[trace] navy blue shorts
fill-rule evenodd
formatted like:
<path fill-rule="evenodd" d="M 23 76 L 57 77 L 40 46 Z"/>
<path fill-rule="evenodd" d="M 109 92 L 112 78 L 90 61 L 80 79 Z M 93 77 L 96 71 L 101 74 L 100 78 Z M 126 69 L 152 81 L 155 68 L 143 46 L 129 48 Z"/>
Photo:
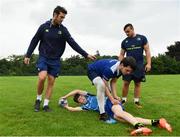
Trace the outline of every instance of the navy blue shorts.
<path fill-rule="evenodd" d="M 134 80 L 134 82 L 145 82 L 146 81 L 145 74 L 144 66 L 137 66 L 137 69 L 131 74 L 127 75 L 123 75 L 122 78 L 123 80 L 131 82 L 129 81 Z"/>
<path fill-rule="evenodd" d="M 109 97 L 106 101 L 105 107 L 105 111 L 108 115 L 109 116 L 112 118 L 114 118 L 114 112 L 112 111 L 112 107 L 113 105 L 109 99 Z M 124 111 L 124 108 L 121 103 L 119 105 L 121 106 Z"/>
<path fill-rule="evenodd" d="M 90 69 L 88 67 L 87 75 L 90 80 L 93 81 L 93 79 L 95 79 L 97 77 L 101 77 L 94 71 L 96 70 Z"/>
<path fill-rule="evenodd" d="M 60 72 L 60 59 L 49 59 L 45 57 L 41 56 L 39 56 L 39 59 L 38 59 L 36 67 L 37 67 L 38 71 L 39 72 L 43 71 L 47 71 L 47 73 L 55 77 L 58 77 Z"/>

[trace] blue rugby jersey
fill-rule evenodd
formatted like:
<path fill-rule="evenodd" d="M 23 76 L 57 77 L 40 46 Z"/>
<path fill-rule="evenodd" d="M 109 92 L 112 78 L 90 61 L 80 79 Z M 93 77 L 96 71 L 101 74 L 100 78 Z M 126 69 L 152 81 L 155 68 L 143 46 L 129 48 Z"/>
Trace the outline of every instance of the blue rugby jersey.
<path fill-rule="evenodd" d="M 143 58 L 144 44 L 145 46 L 148 42 L 147 38 L 146 37 L 142 35 L 136 34 L 136 36 L 131 38 L 132 37 L 128 37 L 122 41 L 121 46 L 121 48 L 125 50 L 127 55 L 127 56 L 131 56 L 135 58 L 136 62 L 138 65 L 142 65 L 143 63 Z"/>
<path fill-rule="evenodd" d="M 86 100 L 87 100 L 86 104 L 85 104 L 80 107 L 84 110 L 88 110 L 99 111 L 98 103 L 97 100 L 97 96 L 92 95 L 88 93 L 85 95 Z"/>
<path fill-rule="evenodd" d="M 80 106 L 83 110 L 87 110 L 98 111 L 99 113 L 99 109 L 97 100 L 97 96 L 93 95 L 92 95 L 87 92 L 87 95 L 86 93 L 85 97 L 87 101 L 86 104 Z M 114 113 L 111 109 L 113 105 L 110 100 L 106 97 L 105 100 L 105 107 L 104 105 L 106 113 L 112 118 L 114 118 Z M 124 111 L 124 109 L 121 104 L 121 103 L 119 104 L 123 109 Z"/>
<path fill-rule="evenodd" d="M 119 72 L 119 67 L 120 61 L 119 61 L 115 59 L 103 59 L 99 60 L 93 63 L 88 65 L 88 69 L 96 72 L 96 74 L 97 74 L 102 78 L 103 78 L 107 81 L 109 81 L 109 79 L 114 78 L 118 78 L 122 75 L 120 71 Z"/>
<path fill-rule="evenodd" d="M 40 26 L 36 33 L 32 39 L 30 43 L 29 47 L 25 56 L 27 57 L 31 57 L 32 54 L 38 43 L 39 42 L 40 42 L 39 47 L 39 55 L 42 56 L 53 59 L 57 59 L 61 57 L 64 52 L 66 44 L 66 42 L 77 52 L 82 55 L 82 56 L 87 57 L 88 54 L 79 46 L 71 36 L 69 32 L 66 27 L 61 24 L 56 26 L 53 25 L 50 20 Z"/>

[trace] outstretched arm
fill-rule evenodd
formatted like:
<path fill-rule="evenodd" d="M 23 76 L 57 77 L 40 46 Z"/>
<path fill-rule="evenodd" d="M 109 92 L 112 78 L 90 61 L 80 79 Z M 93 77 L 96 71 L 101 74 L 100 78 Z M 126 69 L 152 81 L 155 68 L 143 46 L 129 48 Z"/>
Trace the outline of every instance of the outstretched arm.
<path fill-rule="evenodd" d="M 86 58 L 93 60 L 94 60 L 97 58 L 93 55 L 91 55 L 89 54 L 79 46 L 76 42 L 72 37 L 68 30 L 67 29 L 66 27 L 65 29 L 65 34 L 66 40 L 71 47 L 77 52 Z"/>
<path fill-rule="evenodd" d="M 81 90 L 75 89 L 77 90 L 74 90 L 62 97 L 59 98 L 61 99 L 64 98 L 62 99 L 67 99 L 68 97 L 73 96 L 76 94 L 85 95 L 88 93 L 86 92 Z M 68 110 L 72 112 L 80 111 L 84 110 L 80 107 L 71 107 L 67 105 L 69 104 L 65 104 L 64 107 L 65 108 Z"/>
<path fill-rule="evenodd" d="M 67 105 L 63 107 L 72 112 L 82 111 L 83 109 L 80 107 L 71 107 Z"/>
<path fill-rule="evenodd" d="M 62 97 L 61 98 L 67 99 L 68 97 L 73 96 L 76 94 L 85 95 L 87 94 L 87 92 L 77 89 L 75 90 L 74 90 Z"/>

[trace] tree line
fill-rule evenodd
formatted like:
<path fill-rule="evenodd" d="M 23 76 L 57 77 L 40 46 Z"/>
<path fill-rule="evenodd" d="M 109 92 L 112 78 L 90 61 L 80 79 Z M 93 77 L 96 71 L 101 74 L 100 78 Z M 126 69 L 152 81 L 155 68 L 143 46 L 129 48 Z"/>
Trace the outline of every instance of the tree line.
<path fill-rule="evenodd" d="M 167 49 L 168 51 L 163 54 L 159 54 L 158 56 L 154 57 L 152 57 L 152 67 L 151 72 L 148 73 L 151 74 L 180 74 L 180 41 L 176 41 L 173 45 L 168 46 Z M 6 58 L 0 59 L 0 76 L 30 76 L 37 75 L 36 60 L 37 62 L 38 57 L 39 56 L 34 54 L 31 58 L 30 63 L 28 66 L 23 63 L 24 57 L 23 55 L 13 55 Z M 88 60 L 83 58 L 78 55 L 74 56 L 69 57 L 71 58 L 61 59 L 61 75 L 86 75 L 87 73 L 87 65 L 92 62 Z M 118 57 L 116 56 L 100 56 L 100 52 L 97 52 L 97 59 L 105 59 L 109 58 L 118 59 Z"/>

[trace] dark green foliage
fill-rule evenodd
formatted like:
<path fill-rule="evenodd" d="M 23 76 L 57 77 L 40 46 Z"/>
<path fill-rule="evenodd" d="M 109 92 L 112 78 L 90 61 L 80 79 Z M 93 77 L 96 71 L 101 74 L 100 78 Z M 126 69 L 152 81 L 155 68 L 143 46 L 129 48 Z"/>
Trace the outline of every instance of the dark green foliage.
<path fill-rule="evenodd" d="M 167 47 L 168 51 L 164 54 L 160 54 L 156 57 L 152 57 L 152 70 L 147 74 L 180 74 L 180 41 L 176 41 L 174 45 Z M 33 55 L 31 58 L 30 64 L 28 65 L 24 65 L 23 62 L 24 56 L 20 56 L 12 55 L 7 58 L 1 59 L 0 62 L 0 76 L 5 76 L 9 75 L 14 76 L 21 76 L 25 75 L 26 76 L 33 75 L 37 75 L 36 62 L 38 58 L 38 55 Z M 62 59 L 61 60 L 61 75 L 86 75 L 87 73 L 87 65 L 93 61 L 88 60 L 78 55 L 75 56 L 71 56 L 70 58 Z M 97 59 L 97 60 L 102 59 L 107 59 L 109 58 L 114 59 L 118 59 L 118 56 L 107 56 L 109 55 L 100 56 L 100 54 L 98 50 L 96 55 Z"/>
<path fill-rule="evenodd" d="M 168 51 L 167 53 L 166 51 L 166 55 L 167 55 L 171 57 L 176 59 L 174 60 L 180 61 L 180 41 L 177 41 L 177 43 L 176 41 L 174 45 L 171 45 L 167 47 Z"/>
<path fill-rule="evenodd" d="M 12 76 L 21 76 L 23 75 L 28 76 L 33 75 L 37 75 L 36 63 L 38 58 L 38 55 L 34 55 L 31 57 L 30 64 L 28 65 L 23 64 L 24 56 L 20 56 L 12 55 L 7 58 L 1 59 L 0 62 L 0 75 L 3 76 L 11 75 Z M 61 59 L 61 75 L 86 75 L 87 73 L 87 65 L 92 62 L 87 59 L 83 58 L 78 55 L 74 56 L 69 57 L 71 58 Z M 99 56 L 98 55 L 97 60 L 107 58 L 116 58 L 117 60 L 117 56 Z"/>
<path fill-rule="evenodd" d="M 158 57 L 152 57 L 152 67 L 151 74 L 180 74 L 180 62 L 176 61 L 175 59 L 168 56 L 159 54 Z"/>

